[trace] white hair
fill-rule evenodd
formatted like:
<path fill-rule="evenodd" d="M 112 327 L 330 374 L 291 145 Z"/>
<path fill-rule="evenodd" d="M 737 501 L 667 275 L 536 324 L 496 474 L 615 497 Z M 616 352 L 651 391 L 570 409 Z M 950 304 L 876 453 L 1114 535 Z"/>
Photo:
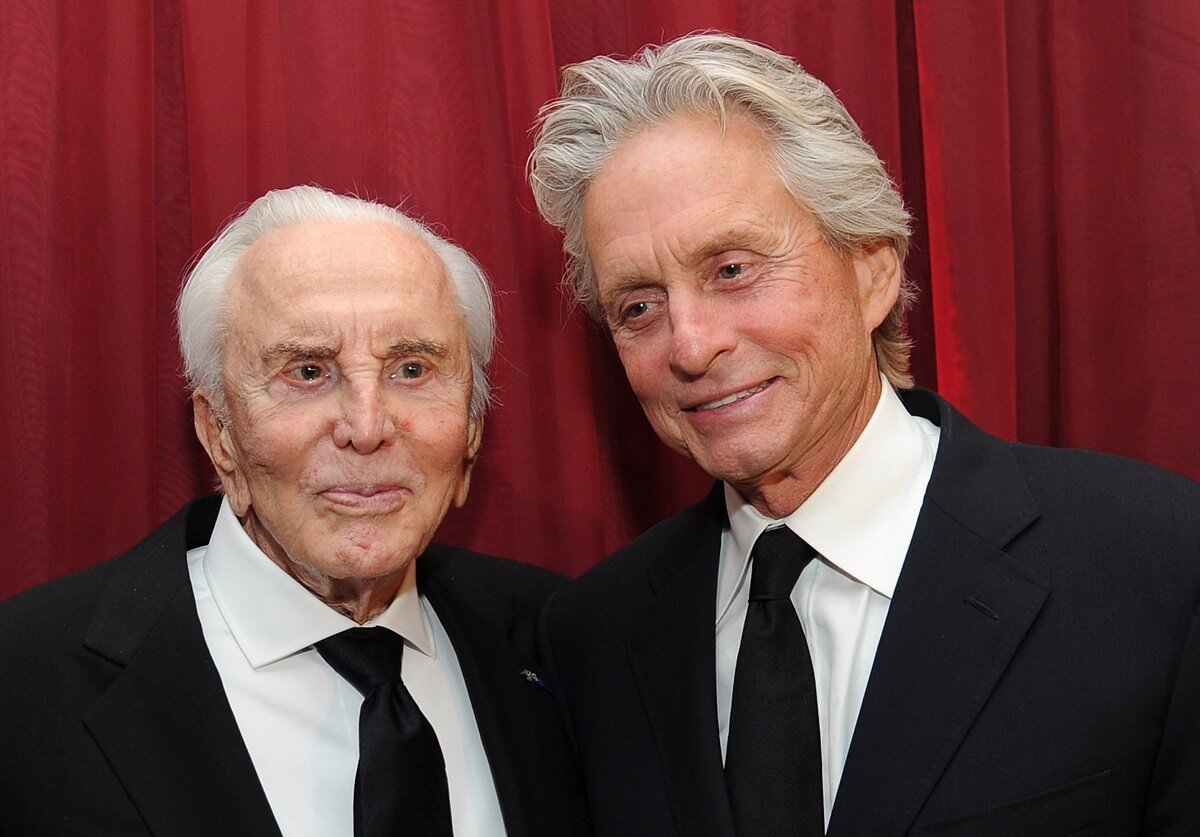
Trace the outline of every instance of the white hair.
<path fill-rule="evenodd" d="M 486 368 L 491 359 L 495 341 L 495 317 L 490 287 L 483 271 L 466 251 L 433 233 L 430 229 L 393 207 L 359 198 L 339 195 L 314 186 L 297 186 L 286 189 L 271 191 L 254 201 L 246 210 L 227 223 L 186 275 L 177 308 L 180 343 L 186 376 L 192 391 L 202 390 L 215 400 L 214 408 L 223 413 L 225 405 L 221 382 L 229 281 L 244 253 L 265 235 L 291 225 L 308 222 L 382 221 L 419 237 L 442 261 L 465 317 L 472 368 L 471 417 L 482 417 L 491 403 Z"/>
<path fill-rule="evenodd" d="M 828 244 L 844 254 L 882 242 L 892 245 L 902 266 L 908 245 L 911 218 L 877 154 L 863 138 L 861 130 L 829 88 L 789 58 L 759 44 L 723 34 L 695 34 L 658 47 L 648 45 L 628 61 L 602 56 L 564 68 L 561 96 L 542 108 L 528 171 L 536 202 L 545 219 L 562 230 L 568 262 L 566 281 L 576 299 L 596 318 L 602 318 L 596 280 L 583 237 L 583 204 L 587 189 L 614 150 L 629 137 L 687 114 L 710 114 L 724 125 L 730 107 L 748 114 L 772 141 L 776 171 L 791 194 L 814 215 Z M 902 278 L 899 300 L 872 336 L 875 354 L 882 372 L 898 387 L 913 386 L 908 371 L 911 346 L 904 329 L 904 313 L 916 294 L 913 286 Z"/>

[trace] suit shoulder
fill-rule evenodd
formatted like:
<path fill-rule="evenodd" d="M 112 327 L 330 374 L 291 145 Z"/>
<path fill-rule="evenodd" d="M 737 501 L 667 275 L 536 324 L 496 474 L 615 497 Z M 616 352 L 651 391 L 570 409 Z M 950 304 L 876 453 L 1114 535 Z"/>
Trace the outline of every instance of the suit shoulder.
<path fill-rule="evenodd" d="M 101 564 L 46 582 L 24 591 L 0 603 L 0 645 L 7 645 L 19 635 L 30 632 L 42 636 L 59 633 L 63 627 L 83 618 L 92 611 L 97 598 L 106 585 L 115 563 L 121 559 L 113 558 Z"/>
<path fill-rule="evenodd" d="M 1121 589 L 1145 589 L 1150 594 L 1168 590 L 1192 609 L 1200 596 L 1200 485 L 1185 477 L 1139 461 L 1118 456 L 1071 449 L 1058 449 L 1016 444 L 1012 447 L 1041 515 L 1022 538 L 1030 547 L 1042 546 L 1040 554 L 1046 555 L 1045 545 L 1057 544 L 1057 554 L 1086 556 L 1090 567 L 1103 567 L 1104 576 L 1119 580 Z"/>
<path fill-rule="evenodd" d="M 694 507 L 677 513 L 659 522 L 624 546 L 616 550 L 597 565 L 585 573 L 572 585 L 572 589 L 620 585 L 636 578 L 641 578 L 655 557 L 690 530 L 693 524 Z"/>
<path fill-rule="evenodd" d="M 424 570 L 453 578 L 462 578 L 493 593 L 506 597 L 516 602 L 534 602 L 538 604 L 569 580 L 566 576 L 548 569 L 520 561 L 439 544 L 431 544 L 417 561 L 418 578 Z"/>
<path fill-rule="evenodd" d="M 210 497 L 190 502 L 128 550 L 95 566 L 34 587 L 0 604 L 0 653 L 7 655 L 23 645 L 48 650 L 61 641 L 74 650 L 99 614 L 106 613 L 110 618 L 109 627 L 118 634 L 126 634 L 132 627 L 142 604 L 155 601 L 162 590 L 170 590 L 188 575 L 182 555 L 186 549 L 206 543 L 220 498 Z"/>
<path fill-rule="evenodd" d="M 106 587 L 117 558 L 104 563 L 37 586 L 0 603 L 0 671 L 10 675 L 20 672 L 20 682 L 39 683 L 53 681 L 54 673 L 64 660 L 74 659 L 82 649 L 82 642 L 96 609 L 99 598 Z"/>
<path fill-rule="evenodd" d="M 698 530 L 709 529 L 718 537 L 722 524 L 714 519 L 714 515 L 723 513 L 723 499 L 719 505 L 710 497 L 661 521 L 623 547 L 617 550 L 555 595 L 556 606 L 562 605 L 562 610 L 575 609 L 581 612 L 589 612 L 596 608 L 636 608 L 637 599 L 648 591 L 648 571 L 668 551 L 674 552 L 679 543 L 695 538 Z"/>
<path fill-rule="evenodd" d="M 1095 512 L 1111 510 L 1124 520 L 1132 516 L 1157 520 L 1175 517 L 1179 523 L 1200 529 L 1200 484 L 1184 476 L 1144 462 L 1121 456 L 1076 449 L 1053 448 L 1026 444 L 1012 444 L 1012 449 L 1031 488 L 1040 500 L 1051 505 L 1066 502 L 1077 508 Z"/>

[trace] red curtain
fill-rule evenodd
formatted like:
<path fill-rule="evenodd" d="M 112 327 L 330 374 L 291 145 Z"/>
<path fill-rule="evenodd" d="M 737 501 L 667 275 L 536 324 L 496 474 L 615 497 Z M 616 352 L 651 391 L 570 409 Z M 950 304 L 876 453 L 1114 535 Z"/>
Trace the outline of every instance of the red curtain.
<path fill-rule="evenodd" d="M 708 479 L 656 441 L 629 392 L 606 336 L 562 301 L 560 242 L 537 218 L 523 174 L 536 109 L 555 93 L 559 65 L 708 27 L 732 31 L 789 53 L 838 91 L 898 180 L 919 222 L 909 269 L 924 292 L 912 319 L 918 382 L 946 394 L 982 425 L 1004 437 L 1121 452 L 1200 477 L 1197 255 L 1200 242 L 1200 0 L 1092 0 L 1088 3 L 987 0 L 416 0 L 361 2 L 178 0 L 113 3 L 0 0 L 0 539 L 0 596 L 94 563 L 129 546 L 186 500 L 211 488 L 212 474 L 193 436 L 173 327 L 173 306 L 184 266 L 230 215 L 267 189 L 306 182 L 395 203 L 433 223 L 479 258 L 497 287 L 502 344 L 493 369 L 500 405 L 490 418 L 471 500 L 442 527 L 441 539 L 577 573 L 660 518 L 702 494 Z"/>

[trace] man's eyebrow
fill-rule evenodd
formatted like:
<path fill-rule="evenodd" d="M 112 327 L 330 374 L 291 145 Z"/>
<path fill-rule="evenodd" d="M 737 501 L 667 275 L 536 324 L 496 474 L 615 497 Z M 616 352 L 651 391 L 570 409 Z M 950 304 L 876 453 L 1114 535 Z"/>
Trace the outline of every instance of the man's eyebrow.
<path fill-rule="evenodd" d="M 275 362 L 301 359 L 326 360 L 336 357 L 337 351 L 331 347 L 324 345 L 311 345 L 293 341 L 285 341 L 263 351 L 261 358 L 264 364 L 269 365 Z"/>
<path fill-rule="evenodd" d="M 730 250 L 739 250 L 765 243 L 768 239 L 766 232 L 761 226 L 747 222 L 738 222 L 704 235 L 693 242 L 687 251 L 691 261 L 698 263 Z"/>
<path fill-rule="evenodd" d="M 712 231 L 702 233 L 686 245 L 684 252 L 687 262 L 695 266 L 724 252 L 762 245 L 768 240 L 764 230 L 758 225 L 748 221 L 737 221 Z M 600 301 L 605 308 L 628 292 L 655 284 L 632 270 L 608 282 Z"/>
<path fill-rule="evenodd" d="M 393 358 L 408 355 L 423 355 L 433 357 L 443 357 L 448 353 L 445 345 L 437 341 L 417 339 L 419 340 L 398 340 L 391 343 L 388 349 L 387 356 Z"/>
<path fill-rule="evenodd" d="M 654 284 L 643 277 L 635 274 L 627 274 L 610 281 L 603 295 L 603 301 L 608 301 L 634 290 Z"/>
<path fill-rule="evenodd" d="M 616 314 L 611 308 L 625 295 L 636 290 L 653 286 L 654 282 L 642 276 L 631 273 L 618 277 L 610 282 L 600 296 L 600 303 L 606 314 Z"/>

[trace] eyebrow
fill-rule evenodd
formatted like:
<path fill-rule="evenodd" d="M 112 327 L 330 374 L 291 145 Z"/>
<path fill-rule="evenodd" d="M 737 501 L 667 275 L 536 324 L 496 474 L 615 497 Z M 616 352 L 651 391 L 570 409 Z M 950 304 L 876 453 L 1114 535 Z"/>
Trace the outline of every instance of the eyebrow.
<path fill-rule="evenodd" d="M 687 261 L 693 265 L 698 265 L 726 251 L 751 248 L 762 245 L 768 240 L 764 230 L 758 225 L 748 221 L 738 221 L 711 232 L 704 233 L 689 244 L 686 250 Z M 601 297 L 601 305 L 607 310 L 614 301 L 630 291 L 655 284 L 633 271 L 617 278 L 611 282 L 608 289 Z"/>
<path fill-rule="evenodd" d="M 698 263 L 730 250 L 742 250 L 762 245 L 769 240 L 768 230 L 757 224 L 743 221 L 733 223 L 726 227 L 707 234 L 693 242 L 693 246 L 689 248 L 688 252 L 694 262 Z"/>
<path fill-rule="evenodd" d="M 390 344 L 387 353 L 388 357 L 394 358 L 399 356 L 416 354 L 440 358 L 445 356 L 448 351 L 445 345 L 436 341 L 417 339 L 419 340 L 398 340 Z"/>
<path fill-rule="evenodd" d="M 629 274 L 618 278 L 611 283 L 601 297 L 601 304 L 606 307 L 620 297 L 631 291 L 655 284 L 644 277 L 633 274 Z"/>
<path fill-rule="evenodd" d="M 328 346 L 304 344 L 296 341 L 284 341 L 264 351 L 261 356 L 263 364 L 269 366 L 276 362 L 301 359 L 326 360 L 336 357 L 336 350 Z"/>
<path fill-rule="evenodd" d="M 328 360 L 336 358 L 338 350 L 326 345 L 312 345 L 294 341 L 284 341 L 264 351 L 261 356 L 262 362 L 268 366 L 281 361 L 304 360 Z M 436 341 L 418 339 L 393 341 L 388 347 L 386 357 L 393 358 L 409 355 L 421 355 L 439 358 L 446 356 L 448 351 L 445 345 Z"/>

